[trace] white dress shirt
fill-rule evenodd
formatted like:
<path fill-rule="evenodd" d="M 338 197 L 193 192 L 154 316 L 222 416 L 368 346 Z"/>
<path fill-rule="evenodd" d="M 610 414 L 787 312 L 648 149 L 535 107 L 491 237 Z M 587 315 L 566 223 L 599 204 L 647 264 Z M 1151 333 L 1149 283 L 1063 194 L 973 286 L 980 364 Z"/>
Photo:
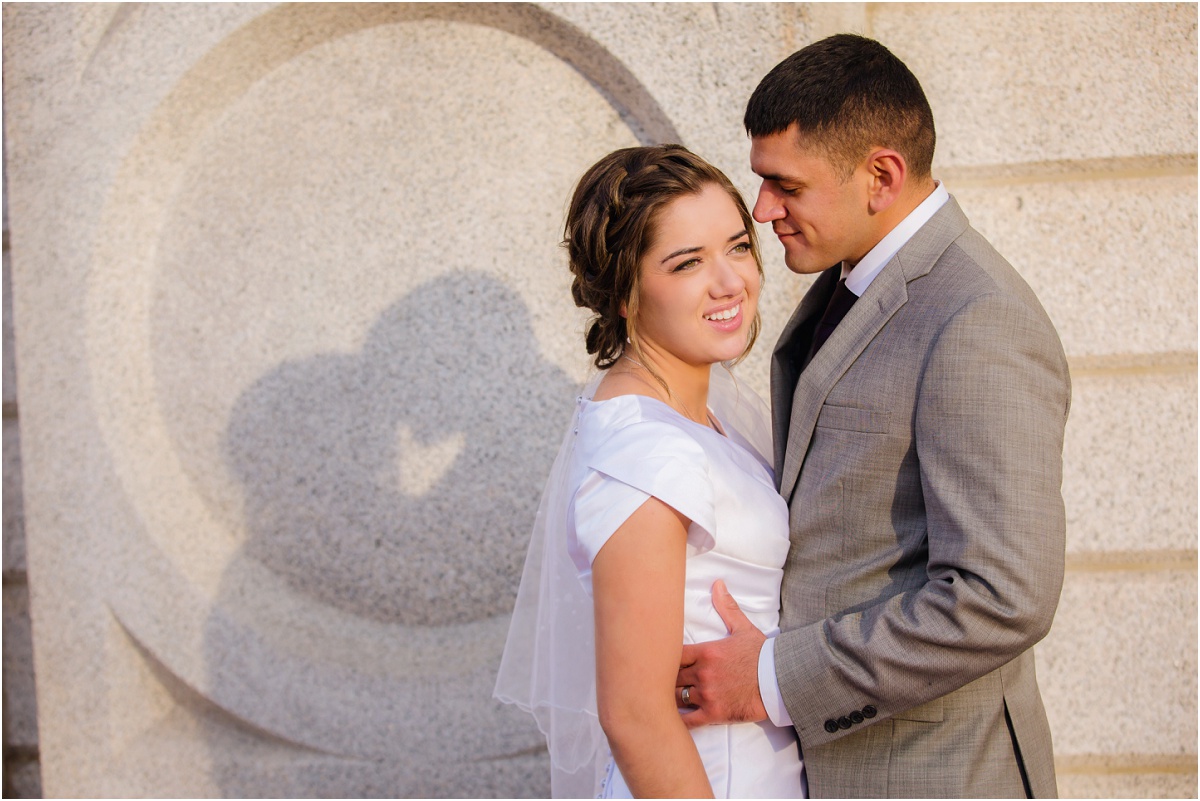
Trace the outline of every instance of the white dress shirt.
<path fill-rule="evenodd" d="M 892 258 L 932 217 L 949 199 L 949 194 L 940 182 L 935 182 L 935 190 L 881 240 L 852 268 L 842 263 L 842 276 L 845 280 L 847 288 L 860 298 L 875 278 Z M 769 719 L 777 726 L 792 725 L 792 720 L 783 700 L 774 665 L 775 637 L 769 637 L 765 641 L 760 652 L 758 667 L 758 678 L 761 697 Z"/>

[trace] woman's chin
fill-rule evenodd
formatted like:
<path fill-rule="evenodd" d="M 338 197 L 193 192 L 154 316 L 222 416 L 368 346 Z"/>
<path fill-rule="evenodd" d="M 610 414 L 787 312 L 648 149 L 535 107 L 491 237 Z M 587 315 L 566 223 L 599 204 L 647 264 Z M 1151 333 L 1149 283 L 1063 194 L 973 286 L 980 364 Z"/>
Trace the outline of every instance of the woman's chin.
<path fill-rule="evenodd" d="M 739 347 L 722 348 L 713 352 L 710 356 L 708 360 L 710 364 L 726 363 L 738 359 L 744 354 L 746 347 L 746 343 L 742 342 Z"/>

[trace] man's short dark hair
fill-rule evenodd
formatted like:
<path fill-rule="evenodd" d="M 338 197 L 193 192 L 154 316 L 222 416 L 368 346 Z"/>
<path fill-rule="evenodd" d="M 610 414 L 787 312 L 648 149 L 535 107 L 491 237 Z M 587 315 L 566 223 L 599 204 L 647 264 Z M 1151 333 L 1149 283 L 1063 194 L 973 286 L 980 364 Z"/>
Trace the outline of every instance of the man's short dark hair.
<path fill-rule="evenodd" d="M 903 155 L 911 173 L 919 178 L 930 177 L 936 136 L 931 109 L 918 80 L 903 62 L 877 41 L 851 34 L 837 34 L 809 45 L 783 60 L 763 78 L 749 100 L 743 122 L 751 137 L 767 136 L 785 131 L 794 123 L 807 144 L 822 149 L 833 166 L 847 179 L 872 146 L 890 147 Z"/>

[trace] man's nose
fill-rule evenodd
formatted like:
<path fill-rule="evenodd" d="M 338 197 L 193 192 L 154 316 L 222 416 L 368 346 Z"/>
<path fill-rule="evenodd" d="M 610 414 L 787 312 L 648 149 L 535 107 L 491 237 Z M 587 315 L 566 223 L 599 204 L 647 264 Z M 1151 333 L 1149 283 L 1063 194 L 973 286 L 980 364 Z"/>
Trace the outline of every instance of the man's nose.
<path fill-rule="evenodd" d="M 768 223 L 786 216 L 779 195 L 768 187 L 765 182 L 760 188 L 752 214 L 753 218 L 760 223 Z"/>

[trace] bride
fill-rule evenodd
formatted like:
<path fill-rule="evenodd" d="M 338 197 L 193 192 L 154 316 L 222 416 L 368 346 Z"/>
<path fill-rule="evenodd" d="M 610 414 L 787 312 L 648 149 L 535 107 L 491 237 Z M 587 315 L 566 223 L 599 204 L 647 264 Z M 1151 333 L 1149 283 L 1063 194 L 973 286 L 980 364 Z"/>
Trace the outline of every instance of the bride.
<path fill-rule="evenodd" d="M 687 728 L 689 687 L 675 687 L 683 644 L 726 637 L 727 630 L 711 599 L 718 576 L 757 627 L 770 636 L 778 630 L 779 587 L 788 546 L 787 507 L 775 491 L 770 465 L 770 423 L 764 404 L 722 366 L 745 357 L 758 333 L 757 301 L 763 277 L 752 220 L 737 190 L 721 172 L 679 145 L 622 149 L 603 158 L 584 175 L 574 193 L 565 227 L 575 303 L 594 312 L 585 341 L 600 371 L 581 395 L 542 498 L 496 687 L 496 697 L 531 712 L 548 739 L 554 797 L 804 797 L 804 773 L 794 730 L 763 722 Z"/>

